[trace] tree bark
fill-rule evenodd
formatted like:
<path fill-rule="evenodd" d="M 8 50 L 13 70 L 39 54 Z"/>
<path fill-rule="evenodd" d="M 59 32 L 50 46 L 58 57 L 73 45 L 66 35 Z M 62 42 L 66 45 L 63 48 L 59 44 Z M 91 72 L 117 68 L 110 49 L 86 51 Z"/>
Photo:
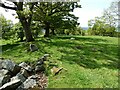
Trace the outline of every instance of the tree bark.
<path fill-rule="evenodd" d="M 27 22 L 24 27 L 23 27 L 25 31 L 26 40 L 27 42 L 34 41 L 34 39 L 31 32 L 30 27 L 31 26 L 27 25 Z"/>
<path fill-rule="evenodd" d="M 19 13 L 17 13 L 19 17 L 19 19 L 23 27 L 26 39 L 27 42 L 34 41 L 34 39 L 32 35 L 30 27 L 31 23 L 30 19 L 29 21 L 30 18 L 25 18 L 25 16 L 21 16 L 21 14 Z"/>
<path fill-rule="evenodd" d="M 52 29 L 52 35 L 57 35 L 55 33 L 55 29 Z"/>
<path fill-rule="evenodd" d="M 50 24 L 51 23 L 47 22 L 45 24 L 45 33 L 44 37 L 49 37 L 49 34 Z"/>

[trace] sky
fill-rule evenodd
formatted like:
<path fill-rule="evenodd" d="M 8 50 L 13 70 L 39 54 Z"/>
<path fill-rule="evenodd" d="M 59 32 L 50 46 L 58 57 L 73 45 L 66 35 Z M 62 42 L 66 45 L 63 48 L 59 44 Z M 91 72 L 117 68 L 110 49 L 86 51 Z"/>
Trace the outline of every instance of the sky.
<path fill-rule="evenodd" d="M 97 16 L 102 16 L 102 14 L 105 8 L 106 10 L 110 5 L 112 1 L 115 1 L 113 0 L 80 0 L 80 5 L 83 7 L 79 9 L 75 9 L 74 12 L 77 17 L 79 17 L 80 26 L 84 27 L 88 27 L 88 20 L 93 19 Z"/>
<path fill-rule="evenodd" d="M 73 13 L 75 14 L 75 16 L 79 17 L 78 23 L 79 22 L 81 27 L 88 27 L 88 20 L 93 19 L 97 16 L 102 16 L 102 14 L 105 8 L 106 10 L 110 5 L 112 1 L 115 1 L 113 0 L 80 0 L 80 6 L 81 4 L 82 8 L 75 9 Z M 0 13 L 1 13 L 8 19 L 12 20 L 14 24 L 15 23 L 19 21 L 20 20 L 16 19 L 14 18 L 16 17 L 12 16 L 13 15 L 11 14 L 16 12 L 12 10 L 9 10 L 9 12 L 5 12 L 5 10 L 4 9 L 0 7 Z"/>

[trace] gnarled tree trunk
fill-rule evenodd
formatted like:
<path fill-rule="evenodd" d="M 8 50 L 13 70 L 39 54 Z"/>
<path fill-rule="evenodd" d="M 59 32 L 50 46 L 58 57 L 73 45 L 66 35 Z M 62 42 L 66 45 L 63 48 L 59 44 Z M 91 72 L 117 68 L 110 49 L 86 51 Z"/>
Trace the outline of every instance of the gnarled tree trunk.
<path fill-rule="evenodd" d="M 34 39 L 32 35 L 30 27 L 31 23 L 31 21 L 29 21 L 30 17 L 28 20 L 23 16 L 22 18 L 19 13 L 17 13 L 19 17 L 19 19 L 23 27 L 26 39 L 27 42 L 34 41 Z"/>

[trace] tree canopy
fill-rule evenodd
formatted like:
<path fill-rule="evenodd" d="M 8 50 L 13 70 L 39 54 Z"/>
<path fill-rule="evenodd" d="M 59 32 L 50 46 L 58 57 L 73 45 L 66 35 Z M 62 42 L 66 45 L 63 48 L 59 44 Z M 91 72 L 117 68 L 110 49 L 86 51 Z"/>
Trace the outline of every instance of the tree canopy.
<path fill-rule="evenodd" d="M 14 2 L 10 1 L 6 4 L 4 3 L 0 3 L 0 6 L 7 9 L 15 10 L 18 16 L 18 18 L 21 23 L 22 27 L 23 27 L 26 39 L 27 42 L 35 40 L 33 38 L 33 34 L 31 29 L 34 29 L 32 28 L 31 27 L 31 23 L 34 22 L 39 21 L 40 23 L 40 27 L 43 27 L 46 31 L 45 30 L 45 35 L 43 36 L 48 37 L 50 33 L 55 34 L 55 31 L 62 29 L 74 29 L 79 23 L 77 22 L 78 18 L 79 17 L 75 17 L 73 14 L 69 13 L 74 11 L 73 10 L 76 8 L 81 8 L 81 4 L 80 6 L 77 2 Z M 10 7 L 9 2 L 13 4 L 13 6 L 11 6 Z"/>
<path fill-rule="evenodd" d="M 80 8 L 81 6 L 77 4 L 79 3 L 75 2 L 65 2 L 67 3 L 59 2 L 42 2 L 37 4 L 36 3 L 35 7 L 33 20 L 36 21 L 40 21 L 43 26 L 44 27 L 46 31 L 45 32 L 45 37 L 48 36 L 49 36 L 50 31 L 49 31 L 51 28 L 53 35 L 54 33 L 55 35 L 54 30 L 60 28 L 65 28 L 63 29 L 67 28 L 71 29 L 75 27 L 78 23 L 77 24 L 78 17 L 76 17 L 72 14 L 69 13 L 71 12 L 76 8 Z"/>

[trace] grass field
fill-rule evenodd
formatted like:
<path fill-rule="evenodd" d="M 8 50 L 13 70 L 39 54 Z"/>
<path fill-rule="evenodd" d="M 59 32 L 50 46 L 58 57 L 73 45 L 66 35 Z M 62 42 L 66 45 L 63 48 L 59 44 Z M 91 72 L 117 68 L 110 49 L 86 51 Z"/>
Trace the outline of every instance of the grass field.
<path fill-rule="evenodd" d="M 38 46 L 39 50 L 34 52 L 27 52 L 27 50 L 29 43 L 13 41 L 2 40 L 0 41 L 2 48 L 2 57 L 11 59 L 16 62 L 19 63 L 23 61 L 31 62 L 36 60 L 40 57 L 44 55 L 45 53 L 49 53 L 51 55 L 50 60 L 52 62 L 58 65 L 58 67 L 62 67 L 64 68 L 59 74 L 55 76 L 50 73 L 50 70 L 48 70 L 48 76 L 49 80 L 48 84 L 48 88 L 117 88 L 118 86 L 118 38 L 110 37 L 90 36 L 58 36 L 56 37 L 52 37 L 51 40 L 47 40 L 43 38 L 39 38 L 35 41 L 30 43 L 34 43 Z M 72 37 L 76 39 L 74 40 L 69 39 Z"/>

